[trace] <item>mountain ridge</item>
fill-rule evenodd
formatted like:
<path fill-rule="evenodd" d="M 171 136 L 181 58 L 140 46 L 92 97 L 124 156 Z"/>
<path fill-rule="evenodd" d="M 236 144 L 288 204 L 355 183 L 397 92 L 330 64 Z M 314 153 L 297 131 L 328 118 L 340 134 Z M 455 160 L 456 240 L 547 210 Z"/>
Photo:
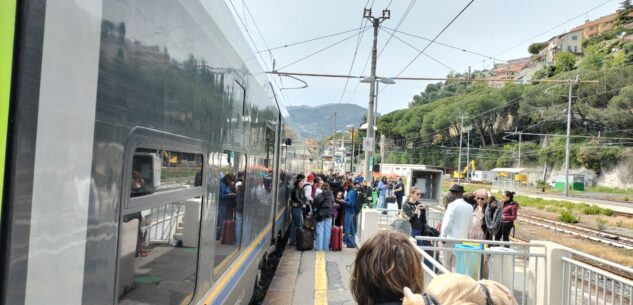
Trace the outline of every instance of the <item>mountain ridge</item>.
<path fill-rule="evenodd" d="M 305 138 L 320 139 L 328 135 L 332 134 L 333 130 L 347 130 L 346 126 L 351 124 L 358 128 L 361 124 L 363 118 L 367 113 L 367 108 L 355 104 L 343 103 L 331 103 L 322 105 L 304 105 L 288 106 L 287 109 L 299 133 Z M 336 111 L 336 127 L 334 127 L 334 114 Z"/>

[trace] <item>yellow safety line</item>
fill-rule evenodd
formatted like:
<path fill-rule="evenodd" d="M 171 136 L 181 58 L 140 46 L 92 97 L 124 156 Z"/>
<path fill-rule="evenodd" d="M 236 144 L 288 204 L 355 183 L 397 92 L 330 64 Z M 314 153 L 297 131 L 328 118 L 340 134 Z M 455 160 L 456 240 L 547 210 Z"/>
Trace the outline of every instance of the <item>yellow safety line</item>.
<path fill-rule="evenodd" d="M 327 282 L 326 267 L 325 252 L 321 251 L 317 251 L 315 257 L 316 261 L 315 266 L 315 282 L 314 305 L 328 305 L 327 298 Z"/>

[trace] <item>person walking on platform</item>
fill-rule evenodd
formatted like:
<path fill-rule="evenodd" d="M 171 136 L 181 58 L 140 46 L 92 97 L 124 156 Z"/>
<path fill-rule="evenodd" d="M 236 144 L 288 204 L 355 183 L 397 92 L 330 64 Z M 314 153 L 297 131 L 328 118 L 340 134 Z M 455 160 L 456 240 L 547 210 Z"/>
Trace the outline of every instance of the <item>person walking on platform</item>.
<path fill-rule="evenodd" d="M 386 198 L 388 189 L 387 188 L 387 178 L 383 176 L 381 180 L 378 184 L 377 189 L 379 196 L 379 208 L 386 209 L 387 209 L 387 207 Z M 383 210 L 382 214 L 387 214 L 387 212 Z"/>
<path fill-rule="evenodd" d="M 350 291 L 357 304 L 370 305 L 402 304 L 403 288 L 408 287 L 415 293 L 422 293 L 424 286 L 424 272 L 421 265 L 422 257 L 414 244 L 409 241 L 409 237 L 402 233 L 391 231 L 380 231 L 367 240 L 358 251 L 354 260 L 350 278 Z"/>
<path fill-rule="evenodd" d="M 497 232 L 496 236 L 496 240 L 509 241 L 510 232 L 514 226 L 514 221 L 517 217 L 517 214 L 519 206 L 517 202 L 514 199 L 515 192 L 507 191 L 503 191 L 502 208 L 502 216 L 501 227 L 499 231 Z"/>
<path fill-rule="evenodd" d="M 401 176 L 400 178 L 399 176 L 398 180 L 393 189 L 394 194 L 396 198 L 398 209 L 402 209 L 402 201 L 405 193 L 404 186 Z"/>
<path fill-rule="evenodd" d="M 355 237 L 354 218 L 356 207 L 357 193 L 351 182 L 347 181 L 344 184 L 344 188 L 347 192 L 345 196 L 344 203 L 344 230 L 345 236 L 344 241 L 347 245 L 348 248 L 355 248 L 356 246 Z"/>
<path fill-rule="evenodd" d="M 449 203 L 442 221 L 440 238 L 461 239 L 466 239 L 468 236 L 468 230 L 472 221 L 473 208 L 470 204 L 463 200 L 464 187 L 458 184 L 454 184 L 449 190 L 452 201 Z M 453 261 L 455 257 L 453 250 L 446 250 L 444 253 L 444 266 L 449 270 L 453 270 Z M 444 242 L 444 248 L 454 248 L 456 242 Z"/>
<path fill-rule="evenodd" d="M 294 186 L 291 193 L 291 198 L 290 202 L 292 219 L 290 237 L 289 244 L 293 246 L 296 242 L 296 229 L 303 227 L 303 211 L 306 206 L 306 201 L 303 189 L 304 180 L 305 176 L 301 175 L 298 175 L 294 183 Z"/>
<path fill-rule="evenodd" d="M 334 204 L 334 197 L 328 183 L 321 183 L 321 192 L 315 197 L 316 219 L 317 222 L 316 227 L 316 242 L 315 251 L 327 251 L 329 247 L 331 235 L 332 221 L 332 213 L 331 209 Z"/>

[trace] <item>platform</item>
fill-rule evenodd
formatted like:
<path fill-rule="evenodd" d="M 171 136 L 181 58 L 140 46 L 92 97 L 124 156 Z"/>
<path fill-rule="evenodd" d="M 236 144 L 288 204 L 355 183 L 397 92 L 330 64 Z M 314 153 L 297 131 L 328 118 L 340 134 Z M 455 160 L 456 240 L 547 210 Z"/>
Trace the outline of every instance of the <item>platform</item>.
<path fill-rule="evenodd" d="M 345 248 L 341 251 L 298 251 L 293 247 L 287 245 L 264 300 L 263 305 L 287 305 L 319 304 L 342 305 L 355 304 L 349 289 L 349 278 L 353 262 L 356 255 L 357 249 Z"/>

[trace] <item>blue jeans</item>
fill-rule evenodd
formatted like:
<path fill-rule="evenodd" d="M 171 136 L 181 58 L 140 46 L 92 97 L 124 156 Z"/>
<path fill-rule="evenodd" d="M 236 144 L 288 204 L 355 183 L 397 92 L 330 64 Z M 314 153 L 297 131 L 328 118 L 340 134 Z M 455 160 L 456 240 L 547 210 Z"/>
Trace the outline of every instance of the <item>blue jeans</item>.
<path fill-rule="evenodd" d="M 345 221 L 344 228 L 345 236 L 344 241 L 348 246 L 349 247 L 354 247 L 355 245 L 355 231 L 353 221 L 354 217 L 354 213 L 352 212 L 348 213 L 347 210 L 344 215 L 345 218 L 344 223 Z"/>
<path fill-rule="evenodd" d="M 301 228 L 303 225 L 303 209 L 300 207 L 291 207 L 291 212 L 292 218 L 291 227 L 290 242 L 292 243 L 296 242 L 296 230 L 297 228 Z"/>
<path fill-rule="evenodd" d="M 331 235 L 332 219 L 329 217 L 322 220 L 316 224 L 316 240 L 315 251 L 325 251 L 329 250 L 329 247 Z"/>
<path fill-rule="evenodd" d="M 379 194 L 379 207 L 383 209 L 387 209 L 386 195 L 385 194 L 381 194 L 380 196 Z M 383 213 L 387 213 L 385 212 L 383 211 Z"/>

